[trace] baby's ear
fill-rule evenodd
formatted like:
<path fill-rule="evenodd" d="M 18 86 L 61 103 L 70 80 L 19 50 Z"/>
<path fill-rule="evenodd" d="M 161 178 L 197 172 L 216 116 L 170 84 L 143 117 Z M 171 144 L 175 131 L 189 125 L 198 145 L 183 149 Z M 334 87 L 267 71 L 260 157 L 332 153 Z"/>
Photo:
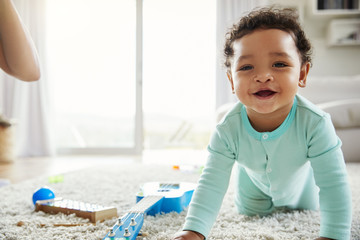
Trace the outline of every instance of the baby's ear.
<path fill-rule="evenodd" d="M 304 64 L 303 64 L 300 70 L 299 83 L 298 82 L 299 87 L 305 88 L 304 87 L 306 86 L 307 78 L 309 71 L 310 67 L 310 63 L 308 62 Z"/>
<path fill-rule="evenodd" d="M 232 76 L 231 71 L 228 70 L 226 74 L 227 74 L 228 80 L 229 80 L 231 85 L 232 90 L 233 94 L 235 90 L 234 88 L 234 85 Z"/>
<path fill-rule="evenodd" d="M 230 82 L 232 82 L 232 76 L 231 71 L 228 70 L 226 73 L 227 77 Z"/>

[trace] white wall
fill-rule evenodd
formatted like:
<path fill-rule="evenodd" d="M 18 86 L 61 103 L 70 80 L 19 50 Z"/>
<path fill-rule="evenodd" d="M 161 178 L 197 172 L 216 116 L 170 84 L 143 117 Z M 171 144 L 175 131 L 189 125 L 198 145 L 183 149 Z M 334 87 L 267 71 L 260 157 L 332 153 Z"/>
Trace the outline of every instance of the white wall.
<path fill-rule="evenodd" d="M 300 13 L 302 20 L 302 24 L 308 37 L 312 43 L 314 48 L 313 61 L 313 66 L 310 72 L 310 76 L 340 76 L 345 75 L 347 76 L 360 74 L 360 45 L 356 46 L 351 46 L 331 47 L 327 46 L 326 41 L 327 28 L 331 19 L 338 18 L 360 18 L 360 14 L 348 16 L 340 15 L 342 16 L 334 15 L 329 16 L 325 15 L 315 15 L 312 10 L 312 2 L 316 0 L 301 0 L 297 1 L 293 0 L 268 0 L 272 4 L 276 4 L 288 6 L 295 6 L 299 8 Z"/>

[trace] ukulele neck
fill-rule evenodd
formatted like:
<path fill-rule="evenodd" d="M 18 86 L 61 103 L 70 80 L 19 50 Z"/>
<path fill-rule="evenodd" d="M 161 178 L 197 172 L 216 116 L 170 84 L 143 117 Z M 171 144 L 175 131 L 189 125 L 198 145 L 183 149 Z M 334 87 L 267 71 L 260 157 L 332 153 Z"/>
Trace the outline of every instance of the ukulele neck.
<path fill-rule="evenodd" d="M 133 207 L 130 209 L 129 213 L 146 213 L 150 208 L 156 204 L 164 198 L 164 196 L 160 196 L 154 195 L 153 196 L 149 196 L 145 197 L 141 200 Z"/>

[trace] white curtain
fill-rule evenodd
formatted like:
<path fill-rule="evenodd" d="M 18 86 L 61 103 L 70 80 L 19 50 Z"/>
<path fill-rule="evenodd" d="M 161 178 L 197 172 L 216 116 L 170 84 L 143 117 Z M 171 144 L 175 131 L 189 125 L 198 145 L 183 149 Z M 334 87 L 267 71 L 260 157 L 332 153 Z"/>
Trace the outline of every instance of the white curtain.
<path fill-rule="evenodd" d="M 41 77 L 39 81 L 35 82 L 24 82 L 9 76 L 2 72 L 0 78 L 1 84 L 0 93 L 2 97 L 1 106 L 2 115 L 15 121 L 15 141 L 16 153 L 19 157 L 42 156 L 49 156 L 54 154 L 55 149 L 52 145 L 51 137 L 49 113 L 47 84 L 45 68 L 44 49 L 44 45 L 45 35 L 44 31 L 45 5 L 46 0 L 13 0 L 16 7 L 23 22 L 29 31 L 37 48 L 39 55 L 41 71 Z"/>
<path fill-rule="evenodd" d="M 216 81 L 216 109 L 222 105 L 227 103 L 236 101 L 236 97 L 232 94 L 231 89 L 230 83 L 226 76 L 226 71 L 223 65 L 223 50 L 225 35 L 228 30 L 244 13 L 248 12 L 254 8 L 260 6 L 264 6 L 268 4 L 268 0 L 217 0 L 217 19 L 216 34 L 217 58 Z"/>

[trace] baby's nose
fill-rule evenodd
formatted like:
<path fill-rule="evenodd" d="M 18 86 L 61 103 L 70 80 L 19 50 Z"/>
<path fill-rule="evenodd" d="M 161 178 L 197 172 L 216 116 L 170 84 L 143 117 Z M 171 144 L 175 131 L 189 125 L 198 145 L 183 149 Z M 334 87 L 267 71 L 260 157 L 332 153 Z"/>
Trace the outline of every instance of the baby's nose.
<path fill-rule="evenodd" d="M 254 76 L 254 80 L 257 82 L 264 83 L 269 81 L 273 81 L 273 77 L 272 75 L 268 73 L 262 73 L 264 74 L 259 73 L 261 74 L 257 74 Z"/>

